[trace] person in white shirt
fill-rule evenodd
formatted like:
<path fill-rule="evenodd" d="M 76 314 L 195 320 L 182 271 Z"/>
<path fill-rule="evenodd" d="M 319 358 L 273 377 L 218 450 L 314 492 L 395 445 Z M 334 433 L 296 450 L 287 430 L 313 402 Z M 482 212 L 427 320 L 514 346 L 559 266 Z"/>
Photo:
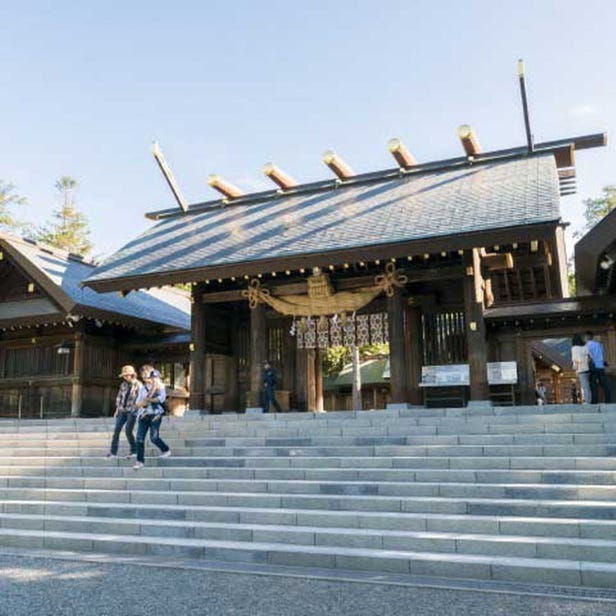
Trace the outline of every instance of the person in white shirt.
<path fill-rule="evenodd" d="M 588 351 L 581 336 L 577 334 L 572 337 L 572 343 L 571 354 L 573 367 L 577 374 L 580 383 L 582 394 L 584 404 L 589 404 L 591 400 L 591 395 L 589 375 Z"/>
<path fill-rule="evenodd" d="M 136 440 L 137 450 L 137 459 L 133 467 L 134 471 L 144 467 L 144 458 L 145 440 L 148 430 L 150 433 L 150 439 L 161 451 L 160 457 L 168 457 L 172 454 L 169 446 L 161 439 L 159 434 L 162 417 L 164 413 L 163 403 L 166 399 L 165 385 L 162 381 L 160 372 L 149 366 L 145 366 L 140 369 L 143 383 L 135 405 L 137 409 L 138 427 Z"/>

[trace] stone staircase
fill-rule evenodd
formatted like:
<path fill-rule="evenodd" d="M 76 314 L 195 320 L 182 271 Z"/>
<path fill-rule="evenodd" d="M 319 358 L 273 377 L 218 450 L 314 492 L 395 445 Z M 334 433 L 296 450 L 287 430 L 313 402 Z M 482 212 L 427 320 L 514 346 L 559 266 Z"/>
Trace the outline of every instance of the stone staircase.
<path fill-rule="evenodd" d="M 159 460 L 148 450 L 145 468 L 135 472 L 129 459 L 103 460 L 110 439 L 111 419 L 0 421 L 0 546 L 130 554 L 374 572 L 608 588 L 616 586 L 616 406 L 562 406 L 346 412 L 325 414 L 227 415 L 164 420 L 162 436 L 172 447 L 173 457 Z"/>

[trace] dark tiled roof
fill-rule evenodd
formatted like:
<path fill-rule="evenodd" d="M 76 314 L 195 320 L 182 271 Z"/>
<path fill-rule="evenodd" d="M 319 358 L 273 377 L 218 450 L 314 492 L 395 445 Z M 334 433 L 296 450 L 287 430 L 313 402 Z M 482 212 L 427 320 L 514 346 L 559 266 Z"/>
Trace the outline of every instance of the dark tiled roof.
<path fill-rule="evenodd" d="M 72 304 L 150 321 L 185 330 L 190 330 L 190 301 L 187 294 L 174 289 L 158 289 L 134 292 L 122 298 L 116 293 L 98 293 L 79 284 L 95 271 L 95 265 L 74 257 L 66 252 L 46 247 L 30 241 L 3 234 L 0 239 L 8 244 L 35 268 L 47 285 L 55 285 L 68 299 Z"/>
<path fill-rule="evenodd" d="M 264 202 L 201 210 L 163 220 L 105 261 L 87 281 L 92 282 L 169 273 L 333 251 L 425 239 L 554 221 L 560 219 L 558 178 L 553 155 L 545 154 L 400 177 L 316 192 L 281 196 Z"/>

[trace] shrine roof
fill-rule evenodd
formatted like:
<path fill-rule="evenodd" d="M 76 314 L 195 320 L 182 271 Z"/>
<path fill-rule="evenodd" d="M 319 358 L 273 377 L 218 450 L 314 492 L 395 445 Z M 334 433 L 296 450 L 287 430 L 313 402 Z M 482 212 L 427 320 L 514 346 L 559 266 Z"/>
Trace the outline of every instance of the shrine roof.
<path fill-rule="evenodd" d="M 101 291 L 139 288 L 172 283 L 284 270 L 360 259 L 368 248 L 371 255 L 398 256 L 429 251 L 470 247 L 491 237 L 494 243 L 502 232 L 547 223 L 560 223 L 558 174 L 554 153 L 547 152 L 478 161 L 467 160 L 462 164 L 408 173 L 399 170 L 372 176 L 368 174 L 360 181 L 327 184 L 295 190 L 240 199 L 237 205 L 220 202 L 190 207 L 186 213 L 161 214 L 159 222 L 103 262 L 85 281 L 86 285 Z"/>
<path fill-rule="evenodd" d="M 80 285 L 95 270 L 96 265 L 76 255 L 26 239 L 0 232 L 0 247 L 5 253 L 4 258 L 11 258 L 29 278 L 44 290 L 59 312 L 86 316 L 122 319 L 122 316 L 182 330 L 190 330 L 190 301 L 187 293 L 174 289 L 157 289 L 135 292 L 123 297 L 116 293 L 98 293 Z M 38 306 L 43 300 L 35 302 L 32 309 L 34 313 L 30 315 L 24 314 L 24 306 L 28 307 L 31 301 L 19 303 L 20 316 L 35 316 L 42 313 Z"/>

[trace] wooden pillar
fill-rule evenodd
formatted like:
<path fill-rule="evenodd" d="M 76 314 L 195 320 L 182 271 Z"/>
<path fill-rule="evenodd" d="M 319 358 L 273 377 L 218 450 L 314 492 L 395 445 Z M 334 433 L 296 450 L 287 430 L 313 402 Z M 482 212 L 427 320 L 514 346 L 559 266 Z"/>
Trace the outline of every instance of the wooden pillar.
<path fill-rule="evenodd" d="M 535 403 L 535 396 L 534 392 L 535 388 L 534 377 L 534 373 L 532 367 L 532 360 L 529 347 L 527 341 L 522 335 L 518 334 L 516 341 L 516 356 L 518 371 L 518 380 L 520 391 L 520 403 L 523 405 L 531 405 Z"/>
<path fill-rule="evenodd" d="M 554 231 L 553 239 L 548 244 L 548 249 L 551 249 L 552 263 L 550 268 L 552 279 L 552 287 L 557 298 L 569 298 L 567 259 L 565 241 L 565 234 L 563 226 L 558 226 Z"/>
<path fill-rule="evenodd" d="M 352 410 L 362 410 L 362 393 L 361 372 L 359 348 L 355 343 L 351 348 L 352 360 Z"/>
<path fill-rule="evenodd" d="M 401 290 L 396 288 L 393 295 L 387 298 L 388 326 L 389 330 L 390 365 L 390 375 L 391 403 L 396 404 L 404 403 L 408 401 L 407 388 L 408 373 L 405 352 L 404 317 L 404 306 Z"/>
<path fill-rule="evenodd" d="M 84 363 L 84 336 L 82 332 L 77 332 L 74 337 L 73 375 L 71 394 L 71 417 L 78 417 L 81 415 L 83 395 Z"/>
<path fill-rule="evenodd" d="M 267 351 L 266 323 L 265 312 L 265 305 L 259 302 L 250 312 L 250 390 L 247 401 L 247 406 L 252 407 L 261 407 L 262 403 L 262 386 L 263 364 L 266 359 Z"/>
<path fill-rule="evenodd" d="M 295 364 L 295 404 L 298 411 L 307 411 L 307 349 L 296 349 Z"/>
<path fill-rule="evenodd" d="M 205 394 L 205 370 L 206 348 L 206 307 L 202 300 L 203 288 L 202 282 L 192 286 L 191 309 L 191 329 L 192 337 L 190 361 L 190 396 L 189 400 L 191 410 L 198 410 L 202 413 L 206 413 Z"/>
<path fill-rule="evenodd" d="M 470 381 L 470 401 L 489 401 L 489 392 L 487 380 L 487 349 L 481 269 L 479 250 L 475 248 L 471 252 L 465 253 L 466 274 L 463 281 L 467 340 Z"/>
<path fill-rule="evenodd" d="M 314 412 L 317 410 L 316 394 L 316 384 L 315 363 L 316 349 L 307 349 L 306 353 L 307 357 L 306 368 L 306 394 L 307 392 L 306 401 L 307 411 Z"/>
<path fill-rule="evenodd" d="M 420 405 L 423 403 L 422 392 L 420 387 L 421 377 L 421 371 L 423 363 L 423 335 L 421 309 L 419 306 L 407 305 L 405 314 L 406 328 L 405 337 L 408 372 L 408 382 L 409 402 L 414 405 Z"/>
<path fill-rule="evenodd" d="M 320 349 L 315 349 L 315 412 L 321 412 L 324 410 L 323 392 L 323 384 L 322 361 L 322 354 Z"/>

